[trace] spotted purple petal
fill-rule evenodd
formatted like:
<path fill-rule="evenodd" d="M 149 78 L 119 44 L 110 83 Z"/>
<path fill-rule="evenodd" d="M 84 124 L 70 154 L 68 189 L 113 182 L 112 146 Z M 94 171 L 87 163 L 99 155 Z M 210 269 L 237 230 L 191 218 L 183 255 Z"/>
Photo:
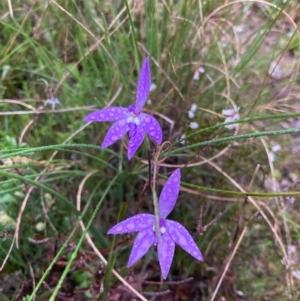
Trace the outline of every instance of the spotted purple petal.
<path fill-rule="evenodd" d="M 141 258 L 145 255 L 152 245 L 157 242 L 157 238 L 153 229 L 148 229 L 147 231 L 145 230 L 138 233 L 134 242 L 133 246 L 127 266 L 128 267 L 132 266 L 135 263 Z"/>
<path fill-rule="evenodd" d="M 128 108 L 120 107 L 109 107 L 107 108 L 95 111 L 87 115 L 84 119 L 85 122 L 99 122 L 116 121 L 122 119 L 126 117 L 128 113 Z"/>
<path fill-rule="evenodd" d="M 151 76 L 149 62 L 149 57 L 147 57 L 144 61 L 140 72 L 138 84 L 137 88 L 136 101 L 136 112 L 141 112 L 142 109 L 148 97 L 150 91 L 151 81 Z"/>
<path fill-rule="evenodd" d="M 167 232 L 161 236 L 161 240 L 159 241 L 158 242 L 157 248 L 159 261 L 163 278 L 166 279 L 169 272 L 174 255 L 175 248 L 175 244 Z"/>
<path fill-rule="evenodd" d="M 125 118 L 115 122 L 110 128 L 107 133 L 101 146 L 101 149 L 103 149 L 109 146 L 114 143 L 125 135 L 129 129 L 126 118 Z"/>
<path fill-rule="evenodd" d="M 189 233 L 184 226 L 177 222 L 169 220 L 166 220 L 167 224 L 167 230 L 171 237 L 173 241 L 177 244 L 188 253 L 195 258 L 200 261 L 203 261 L 203 257 L 197 245 L 192 237 Z"/>
<path fill-rule="evenodd" d="M 133 156 L 142 143 L 144 139 L 145 135 L 145 132 L 143 126 L 138 126 L 131 132 L 130 139 L 128 145 L 128 159 L 130 160 Z"/>
<path fill-rule="evenodd" d="M 142 113 L 141 114 L 143 117 L 144 121 L 143 125 L 144 129 L 150 138 L 154 140 L 156 143 L 160 145 L 162 142 L 162 130 L 160 125 L 156 119 L 152 116 L 148 114 Z"/>
<path fill-rule="evenodd" d="M 151 229 L 155 222 L 155 218 L 154 215 L 150 214 L 139 214 L 122 221 L 117 224 L 108 231 L 108 234 L 118 234 L 129 233 L 133 232 L 140 231 L 151 228 Z"/>
<path fill-rule="evenodd" d="M 159 200 L 159 207 L 160 217 L 162 218 L 166 218 L 170 213 L 173 209 L 176 203 L 178 197 L 180 186 L 180 169 L 176 169 L 169 178 L 166 183 L 161 193 Z"/>

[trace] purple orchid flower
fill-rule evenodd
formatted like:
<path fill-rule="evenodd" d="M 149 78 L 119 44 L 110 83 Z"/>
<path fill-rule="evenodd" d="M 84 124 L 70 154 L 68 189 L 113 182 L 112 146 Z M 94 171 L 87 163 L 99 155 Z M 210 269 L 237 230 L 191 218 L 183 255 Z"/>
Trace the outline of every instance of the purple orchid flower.
<path fill-rule="evenodd" d="M 144 256 L 153 244 L 157 245 L 158 256 L 163 278 L 166 279 L 170 269 L 174 254 L 175 248 L 175 244 L 177 244 L 193 257 L 200 261 L 204 261 L 202 255 L 194 240 L 185 227 L 176 221 L 168 220 L 166 218 L 173 209 L 178 197 L 180 186 L 180 169 L 176 169 L 166 183 L 161 193 L 159 201 L 159 211 L 160 217 L 159 222 L 161 238 L 158 237 L 155 231 L 155 216 L 151 214 L 139 214 L 129 218 L 117 224 L 108 231 L 108 234 L 118 234 L 129 233 L 139 231 L 134 242 L 127 266 L 130 267 L 135 263 L 143 256 Z"/>
<path fill-rule="evenodd" d="M 162 139 L 162 130 L 157 120 L 152 116 L 141 111 L 147 100 L 150 90 L 151 82 L 151 78 L 149 62 L 148 56 L 144 61 L 141 70 L 139 78 L 136 96 L 136 103 L 131 105 L 127 108 L 123 107 L 110 107 L 90 113 L 84 119 L 85 122 L 98 122 L 115 121 L 108 131 L 101 146 L 101 149 L 106 148 L 121 138 L 129 131 L 128 159 L 131 159 L 134 154 L 141 144 L 146 134 L 157 143 L 161 145 Z"/>

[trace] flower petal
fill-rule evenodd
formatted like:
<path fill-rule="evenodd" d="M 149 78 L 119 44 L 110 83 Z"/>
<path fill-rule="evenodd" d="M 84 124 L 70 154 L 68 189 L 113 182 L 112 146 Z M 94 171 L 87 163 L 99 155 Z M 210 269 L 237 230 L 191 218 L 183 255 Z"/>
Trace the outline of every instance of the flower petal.
<path fill-rule="evenodd" d="M 132 266 L 135 263 L 144 256 L 153 244 L 157 242 L 157 239 L 155 233 L 152 228 L 144 231 L 142 231 L 138 233 L 134 242 L 127 266 L 128 267 Z"/>
<path fill-rule="evenodd" d="M 224 123 L 231 122 L 232 122 L 239 119 L 239 114 L 235 114 L 234 116 L 227 117 L 224 122 Z M 226 128 L 230 130 L 236 129 L 235 128 L 239 125 L 237 124 L 228 124 L 230 125 L 225 125 L 225 129 Z"/>
<path fill-rule="evenodd" d="M 167 232 L 161 236 L 161 241 L 158 241 L 158 246 L 157 246 L 159 262 L 160 264 L 162 274 L 164 279 L 166 279 L 170 269 L 174 255 L 175 247 L 175 243 Z"/>
<path fill-rule="evenodd" d="M 191 122 L 190 124 L 190 128 L 195 129 L 197 129 L 199 126 L 200 125 L 196 122 Z"/>
<path fill-rule="evenodd" d="M 136 127 L 134 131 L 132 129 L 132 133 L 135 133 L 131 135 L 128 145 L 128 159 L 130 160 L 133 156 L 142 143 L 144 139 L 145 135 L 145 131 L 143 125 L 142 126 L 143 120 L 142 123 Z"/>
<path fill-rule="evenodd" d="M 151 76 L 149 62 L 149 57 L 147 57 L 144 61 L 140 72 L 138 84 L 137 88 L 136 101 L 136 112 L 141 112 L 142 109 L 148 97 L 150 91 L 151 81 Z"/>
<path fill-rule="evenodd" d="M 234 105 L 234 110 L 236 113 L 239 112 L 240 109 L 241 108 L 236 105 Z"/>
<path fill-rule="evenodd" d="M 107 133 L 101 146 L 101 149 L 103 149 L 109 146 L 115 142 L 120 139 L 126 134 L 129 129 L 126 119 L 122 119 L 120 120 L 115 122 L 110 128 Z"/>
<path fill-rule="evenodd" d="M 195 258 L 200 261 L 203 261 L 203 257 L 197 245 L 192 237 L 184 226 L 177 222 L 169 220 L 166 220 L 167 224 L 167 230 L 169 234 L 175 243 L 177 244 L 188 253 Z"/>
<path fill-rule="evenodd" d="M 275 161 L 276 157 L 274 153 L 273 152 L 269 152 L 268 156 L 270 161 L 273 162 Z"/>
<path fill-rule="evenodd" d="M 143 120 L 144 121 L 142 125 L 143 126 L 145 131 L 151 139 L 153 139 L 156 143 L 160 145 L 162 142 L 162 130 L 160 125 L 156 119 L 152 116 L 148 114 L 142 113 L 141 113 Z"/>
<path fill-rule="evenodd" d="M 150 214 L 139 214 L 124 220 L 117 224 L 113 227 L 106 233 L 111 234 L 121 234 L 135 232 L 145 230 L 149 228 L 153 231 L 153 227 L 155 222 L 155 218 L 154 215 Z"/>
<path fill-rule="evenodd" d="M 180 169 L 176 169 L 169 178 L 164 187 L 161 193 L 159 200 L 159 207 L 160 217 L 162 218 L 166 218 L 170 213 L 173 209 L 176 203 L 178 197 L 180 186 Z"/>
<path fill-rule="evenodd" d="M 60 105 L 60 101 L 56 98 L 52 98 L 54 97 L 51 98 L 44 101 L 45 105 L 49 105 L 47 104 L 51 105 L 52 109 L 53 110 L 54 110 L 56 105 Z"/>
<path fill-rule="evenodd" d="M 99 110 L 95 111 L 87 115 L 84 119 L 85 122 L 99 122 L 116 121 L 125 118 L 128 114 L 128 108 L 120 107 L 109 107 Z"/>
<path fill-rule="evenodd" d="M 280 144 L 276 144 L 272 146 L 272 150 L 273 152 L 277 152 L 281 150 L 281 145 Z"/>
<path fill-rule="evenodd" d="M 223 109 L 222 111 L 222 115 L 226 116 L 230 116 L 234 114 L 236 112 L 232 109 Z"/>

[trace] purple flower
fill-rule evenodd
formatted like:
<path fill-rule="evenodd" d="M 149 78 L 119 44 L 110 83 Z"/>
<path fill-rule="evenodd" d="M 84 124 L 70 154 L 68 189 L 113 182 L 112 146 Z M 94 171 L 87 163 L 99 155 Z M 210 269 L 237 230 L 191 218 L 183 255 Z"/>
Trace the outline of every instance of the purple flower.
<path fill-rule="evenodd" d="M 56 98 L 51 97 L 51 98 L 44 101 L 44 104 L 47 105 L 51 105 L 53 111 L 55 108 L 55 106 L 60 104 L 60 101 Z"/>
<path fill-rule="evenodd" d="M 174 208 L 174 207 L 178 197 L 180 186 L 180 169 L 176 169 L 166 183 L 161 193 L 159 201 L 159 211 L 160 217 L 159 222 L 161 238 L 159 239 L 155 231 L 155 216 L 151 214 L 139 214 L 125 220 L 112 227 L 108 232 L 108 234 L 121 234 L 139 231 L 134 242 L 133 246 L 127 266 L 130 267 L 140 259 L 150 248 L 153 244 L 157 245 L 158 255 L 160 266 L 164 280 L 166 278 L 170 269 L 174 254 L 175 248 L 175 244 L 177 244 L 193 257 L 200 261 L 204 261 L 202 255 L 198 247 L 192 237 L 183 225 L 175 221 L 165 219 Z"/>
<path fill-rule="evenodd" d="M 151 82 L 151 78 L 149 62 L 148 56 L 144 61 L 140 74 L 136 96 L 136 103 L 131 105 L 127 108 L 123 107 L 110 107 L 90 113 L 84 119 L 85 122 L 98 122 L 115 121 L 108 131 L 101 146 L 102 150 L 120 139 L 129 131 L 128 159 L 130 160 L 143 141 L 145 134 L 146 134 L 157 143 L 161 145 L 162 139 L 162 130 L 157 120 L 152 116 L 141 111 L 147 100 L 150 90 Z"/>

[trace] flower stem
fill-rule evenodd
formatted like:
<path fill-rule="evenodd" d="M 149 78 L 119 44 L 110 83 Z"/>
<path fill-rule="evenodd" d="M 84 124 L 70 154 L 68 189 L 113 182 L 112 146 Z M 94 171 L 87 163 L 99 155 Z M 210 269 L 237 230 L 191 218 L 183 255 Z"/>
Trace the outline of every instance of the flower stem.
<path fill-rule="evenodd" d="M 159 223 L 160 217 L 158 205 L 158 200 L 156 190 L 156 177 L 158 172 L 159 166 L 158 161 L 160 153 L 160 151 L 158 151 L 155 155 L 153 162 L 153 172 L 152 183 L 150 183 L 152 192 L 153 204 L 154 208 L 155 222 L 155 231 L 158 238 L 160 241 L 161 237 L 160 228 Z M 151 154 L 150 142 L 149 141 L 148 137 L 146 137 L 145 141 L 146 141 L 149 152 Z M 151 159 L 149 168 L 150 172 L 152 167 L 151 165 Z"/>
<path fill-rule="evenodd" d="M 160 218 L 158 206 L 158 201 L 156 191 L 152 188 L 153 203 L 154 207 L 155 221 L 155 231 L 157 236 L 160 242 L 161 236 L 159 222 Z"/>

